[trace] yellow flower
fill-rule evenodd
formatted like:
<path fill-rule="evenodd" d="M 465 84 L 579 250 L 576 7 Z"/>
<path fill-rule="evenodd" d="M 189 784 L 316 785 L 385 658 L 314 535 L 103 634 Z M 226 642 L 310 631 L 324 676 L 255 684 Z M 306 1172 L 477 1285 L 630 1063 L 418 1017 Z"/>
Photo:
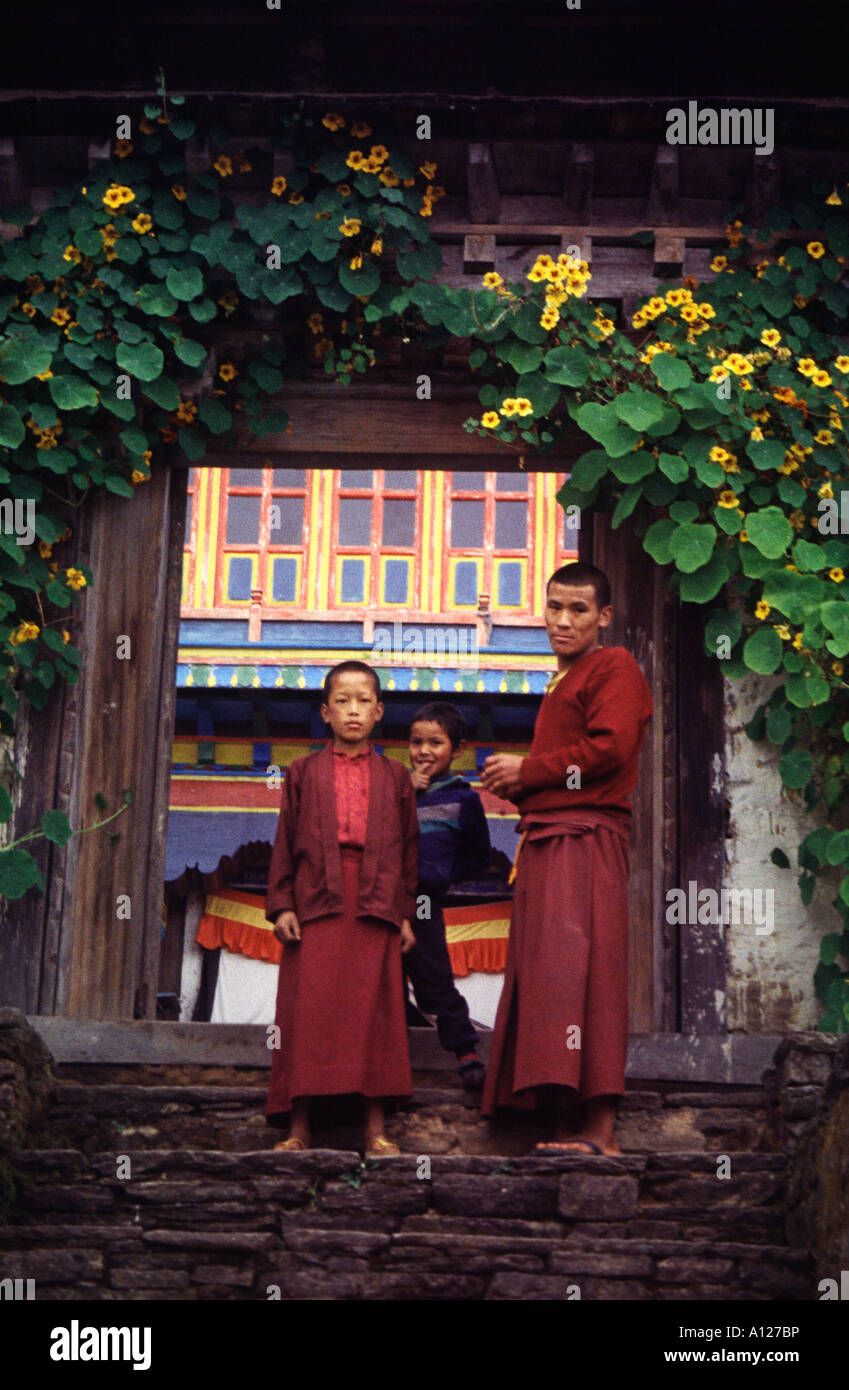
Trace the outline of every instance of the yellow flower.
<path fill-rule="evenodd" d="M 769 328 L 763 330 L 760 336 L 761 343 L 770 348 L 776 347 L 781 342 L 781 334 L 777 329 Z"/>
<path fill-rule="evenodd" d="M 18 645 L 29 640 L 33 640 L 38 637 L 40 629 L 35 623 L 29 622 L 22 622 L 9 637 L 9 641 L 11 645 Z"/>
<path fill-rule="evenodd" d="M 482 283 L 484 287 L 493 290 L 504 284 L 503 279 L 499 273 L 494 271 L 485 273 L 482 279 Z"/>
<path fill-rule="evenodd" d="M 137 469 L 133 469 L 131 475 L 131 482 L 134 487 L 144 482 L 149 481 L 149 474 L 143 472 Z"/>
<path fill-rule="evenodd" d="M 712 367 L 708 380 L 712 382 L 717 382 L 726 379 L 729 375 L 728 368 L 723 364 L 717 364 Z"/>
<path fill-rule="evenodd" d="M 224 307 L 228 313 L 233 311 L 237 306 L 239 302 L 239 296 L 232 290 L 227 290 L 217 301 L 220 306 Z"/>
<path fill-rule="evenodd" d="M 39 541 L 38 550 L 41 557 L 48 560 L 52 554 L 52 545 L 42 540 L 43 541 Z"/>
<path fill-rule="evenodd" d="M 738 539 L 741 543 L 749 540 L 747 531 L 743 528 L 738 534 Z"/>
<path fill-rule="evenodd" d="M 21 309 L 23 313 L 30 317 L 34 316 L 36 312 L 35 307 L 27 301 L 21 304 Z"/>
<path fill-rule="evenodd" d="M 222 155 L 214 162 L 213 167 L 222 178 L 232 175 L 233 171 L 232 161 L 229 156 Z"/>
<path fill-rule="evenodd" d="M 833 567 L 828 572 L 828 576 L 834 583 L 842 583 L 844 579 L 844 572 L 842 568 L 838 567 Z"/>
<path fill-rule="evenodd" d="M 825 201 L 827 205 L 836 206 L 842 206 L 842 201 L 835 186 Z"/>
<path fill-rule="evenodd" d="M 526 278 L 533 283 L 540 283 L 548 278 L 544 270 L 543 270 L 536 263 L 527 274 Z"/>
<path fill-rule="evenodd" d="M 560 320 L 559 312 L 555 307 L 545 309 L 541 316 L 539 321 L 541 326 L 547 330 L 554 329 Z"/>
<path fill-rule="evenodd" d="M 37 379 L 42 381 L 50 379 L 53 375 L 52 371 L 48 369 L 43 372 L 37 374 Z"/>
<path fill-rule="evenodd" d="M 721 492 L 717 502 L 718 507 L 729 509 L 735 509 L 739 504 L 739 497 L 730 489 L 726 489 Z"/>
<path fill-rule="evenodd" d="M 141 213 L 133 220 L 131 225 L 135 231 L 142 235 L 149 233 L 153 225 L 152 217 L 145 213 Z"/>
<path fill-rule="evenodd" d="M 69 322 L 72 316 L 70 310 L 63 308 L 56 308 L 50 316 L 51 321 L 60 326 L 63 326 Z"/>
<path fill-rule="evenodd" d="M 351 218 L 344 220 L 342 224 L 339 224 L 338 230 L 340 230 L 344 236 L 351 237 L 357 234 L 361 231 L 361 222 L 359 219 Z"/>
<path fill-rule="evenodd" d="M 774 629 L 782 640 L 787 641 L 791 640 L 791 632 L 786 624 L 782 624 L 778 625 L 774 625 Z"/>
<path fill-rule="evenodd" d="M 278 175 L 273 180 L 271 186 L 271 191 L 274 196 L 280 196 L 287 190 L 287 181 L 284 175 Z"/>
<path fill-rule="evenodd" d="M 357 170 L 361 169 L 365 158 L 361 150 L 351 150 L 346 159 L 346 165 L 353 170 Z"/>
<path fill-rule="evenodd" d="M 715 310 L 711 304 L 705 302 L 695 305 L 701 318 L 707 320 L 711 319 L 715 317 Z"/>
<path fill-rule="evenodd" d="M 640 329 L 646 326 L 647 321 L 642 311 L 638 311 L 632 318 L 632 328 Z"/>
<path fill-rule="evenodd" d="M 509 418 L 517 413 L 517 402 L 515 398 L 505 398 L 502 402 L 500 408 L 501 415 Z"/>
<path fill-rule="evenodd" d="M 69 244 L 64 250 L 63 257 L 66 261 L 73 262 L 77 264 L 81 261 L 82 253 L 73 244 Z"/>
<path fill-rule="evenodd" d="M 849 372 L 849 356 L 845 355 L 842 355 L 837 357 L 834 364 L 835 368 L 844 374 Z"/>
<path fill-rule="evenodd" d="M 715 272 L 718 273 L 725 269 L 728 263 L 727 258 L 723 255 L 716 255 L 710 263 L 710 269 Z"/>
<path fill-rule="evenodd" d="M 830 445 L 834 443 L 834 437 L 830 429 L 822 428 L 814 436 L 814 442 L 823 445 Z"/>
<path fill-rule="evenodd" d="M 423 198 L 422 205 L 419 210 L 419 216 L 426 217 L 432 215 L 432 202 L 428 197 Z"/>
<path fill-rule="evenodd" d="M 380 164 L 384 163 L 389 157 L 389 151 L 383 144 L 373 145 L 370 149 L 370 158 L 377 161 Z"/>
<path fill-rule="evenodd" d="M 808 301 L 806 297 L 800 293 L 796 293 L 793 298 L 793 302 L 796 307 L 801 309 L 805 307 Z"/>
<path fill-rule="evenodd" d="M 771 611 L 770 605 L 762 599 L 757 602 L 755 609 L 755 616 L 760 620 L 766 619 Z"/>
<path fill-rule="evenodd" d="M 225 361 L 220 365 L 218 373 L 221 379 L 226 382 L 232 381 L 238 373 L 233 363 L 229 361 Z"/>
<path fill-rule="evenodd" d="M 811 378 L 815 386 L 823 388 L 832 384 L 832 379 L 828 372 L 822 369 L 815 371 Z"/>
<path fill-rule="evenodd" d="M 698 308 L 693 304 L 684 304 L 680 310 L 682 318 L 688 323 L 694 323 L 698 321 L 700 316 Z"/>
<path fill-rule="evenodd" d="M 351 125 L 350 130 L 350 134 L 356 139 L 364 139 L 372 134 L 372 127 L 363 121 L 358 121 Z"/>
<path fill-rule="evenodd" d="M 399 178 L 394 173 L 388 165 L 381 170 L 379 177 L 380 182 L 386 187 L 397 187 L 400 182 Z"/>
<path fill-rule="evenodd" d="M 194 419 L 197 413 L 197 407 L 193 402 L 181 400 L 175 412 L 177 419 L 184 423 L 191 423 Z"/>
<path fill-rule="evenodd" d="M 308 318 L 307 323 L 312 333 L 317 335 L 323 332 L 323 318 L 320 312 L 314 312 Z"/>
<path fill-rule="evenodd" d="M 104 204 L 112 210 L 119 210 L 123 205 L 134 201 L 135 195 L 130 187 L 119 185 L 113 183 L 104 195 L 102 200 Z"/>
<path fill-rule="evenodd" d="M 679 307 L 693 300 L 691 290 L 684 288 L 678 288 L 668 291 L 665 297 L 667 304 L 672 307 Z"/>
<path fill-rule="evenodd" d="M 343 197 L 349 197 L 351 194 L 351 189 L 349 185 L 345 183 L 336 184 L 336 191 Z"/>
<path fill-rule="evenodd" d="M 118 140 L 113 148 L 113 152 L 117 158 L 125 158 L 131 153 L 134 147 L 132 141 L 125 139 Z"/>
<path fill-rule="evenodd" d="M 66 570 L 65 578 L 67 585 L 76 591 L 86 586 L 87 581 L 83 573 L 77 568 L 71 567 Z"/>
<path fill-rule="evenodd" d="M 764 436 L 763 432 L 759 426 L 755 426 L 755 428 L 751 431 L 749 436 L 752 441 L 758 442 L 763 440 Z"/>
<path fill-rule="evenodd" d="M 372 254 L 378 256 L 382 254 L 383 248 L 382 238 L 376 237 L 371 244 L 370 250 Z"/>
<path fill-rule="evenodd" d="M 803 529 L 805 525 L 805 514 L 798 509 L 796 509 L 790 513 L 789 520 L 794 529 L 799 530 Z"/>
<path fill-rule="evenodd" d="M 486 411 L 481 419 L 481 424 L 486 428 L 494 428 L 499 425 L 500 421 L 498 413 L 494 411 Z"/>
<path fill-rule="evenodd" d="M 380 173 L 380 161 L 370 155 L 363 160 L 361 167 L 361 171 L 366 173 L 375 174 Z"/>
<path fill-rule="evenodd" d="M 834 675 L 838 677 L 842 677 L 844 668 L 843 663 L 839 661 L 834 661 L 831 668 Z"/>
<path fill-rule="evenodd" d="M 824 498 L 833 499 L 833 488 L 830 481 L 827 481 L 822 484 L 818 490 L 818 496 Z"/>
<path fill-rule="evenodd" d="M 296 192 L 290 193 L 287 201 L 291 205 L 298 205 L 304 201 L 304 195 Z"/>
<path fill-rule="evenodd" d="M 812 241 L 807 244 L 806 249 L 807 252 L 812 258 L 817 259 L 821 258 L 825 253 L 825 248 L 821 242 L 817 241 Z"/>
<path fill-rule="evenodd" d="M 753 371 L 753 365 L 746 357 L 738 353 L 731 353 L 724 359 L 724 365 L 737 375 L 744 375 Z"/>
<path fill-rule="evenodd" d="M 345 123 L 343 118 L 339 113 L 333 112 L 328 112 L 322 119 L 322 125 L 329 130 L 333 132 L 344 128 Z"/>
<path fill-rule="evenodd" d="M 186 188 L 182 185 L 173 185 L 171 188 L 172 195 L 179 201 L 186 201 Z"/>
<path fill-rule="evenodd" d="M 794 649 L 799 650 L 802 645 L 802 634 L 798 633 L 793 639 L 791 644 Z M 786 568 L 790 568 L 788 565 Z"/>
<path fill-rule="evenodd" d="M 419 167 L 421 172 L 428 180 L 432 180 L 434 178 L 437 171 L 437 164 L 431 161 L 424 161 Z"/>
<path fill-rule="evenodd" d="M 349 268 L 352 270 L 357 270 L 361 268 L 363 264 L 363 259 L 361 255 L 356 255 L 349 260 Z"/>
<path fill-rule="evenodd" d="M 526 398 L 517 398 L 515 401 L 516 413 L 520 416 L 527 416 L 533 414 L 533 407 L 531 401 Z"/>

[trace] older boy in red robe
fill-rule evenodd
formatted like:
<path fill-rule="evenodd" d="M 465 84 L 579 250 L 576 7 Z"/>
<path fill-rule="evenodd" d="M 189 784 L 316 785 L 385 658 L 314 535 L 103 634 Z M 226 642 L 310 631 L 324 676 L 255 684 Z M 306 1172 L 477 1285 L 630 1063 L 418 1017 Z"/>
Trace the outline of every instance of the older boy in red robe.
<path fill-rule="evenodd" d="M 546 688 L 528 757 L 500 754 L 488 758 L 480 780 L 488 791 L 515 801 L 521 812 L 514 901 L 504 986 L 497 1014 L 482 1105 L 484 1115 L 493 1115 L 499 1105 L 534 1105 L 541 1099 L 536 1088 L 557 1088 L 558 1117 L 554 1140 L 537 1148 L 617 1155 L 615 1116 L 624 1081 L 628 1034 L 627 958 L 628 944 L 628 846 L 631 816 L 630 795 L 636 783 L 639 754 L 653 702 L 637 663 L 623 647 L 602 647 L 600 635 L 613 619 L 608 578 L 594 566 L 578 563 L 559 568 L 548 582 L 544 622 L 559 669 Z M 578 1099 L 583 1114 L 576 1134 L 568 1118 Z"/>

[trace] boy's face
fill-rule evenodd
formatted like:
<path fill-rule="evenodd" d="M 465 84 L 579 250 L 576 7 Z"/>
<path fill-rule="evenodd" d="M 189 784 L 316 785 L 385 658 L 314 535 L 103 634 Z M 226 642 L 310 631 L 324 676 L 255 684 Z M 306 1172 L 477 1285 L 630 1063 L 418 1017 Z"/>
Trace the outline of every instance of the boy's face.
<path fill-rule="evenodd" d="M 549 641 L 557 658 L 559 670 L 567 670 L 583 655 L 599 646 L 599 632 L 610 624 L 613 612 L 611 604 L 599 609 L 593 585 L 571 585 L 555 582 L 549 585 L 544 615 Z"/>
<path fill-rule="evenodd" d="M 377 697 L 372 679 L 363 672 L 349 671 L 334 676 L 328 701 L 321 706 L 322 719 L 330 725 L 337 744 L 351 752 L 358 751 L 367 744 L 370 733 L 383 714 L 383 703 Z"/>
<path fill-rule="evenodd" d="M 432 781 L 448 770 L 453 758 L 460 747 L 454 749 L 446 731 L 436 721 L 422 720 L 411 724 L 409 743 L 410 760 L 414 771 L 424 774 Z"/>

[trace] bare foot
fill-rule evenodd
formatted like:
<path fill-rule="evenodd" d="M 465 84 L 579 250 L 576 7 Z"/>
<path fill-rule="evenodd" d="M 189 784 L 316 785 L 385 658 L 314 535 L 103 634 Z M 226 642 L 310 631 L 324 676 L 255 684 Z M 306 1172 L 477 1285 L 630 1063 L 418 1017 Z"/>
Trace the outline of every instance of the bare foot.
<path fill-rule="evenodd" d="M 622 1152 L 615 1140 L 596 1135 L 590 1136 L 572 1135 L 536 1145 L 535 1152 L 541 1153 L 552 1152 L 562 1152 L 580 1154 L 588 1156 L 620 1156 Z"/>

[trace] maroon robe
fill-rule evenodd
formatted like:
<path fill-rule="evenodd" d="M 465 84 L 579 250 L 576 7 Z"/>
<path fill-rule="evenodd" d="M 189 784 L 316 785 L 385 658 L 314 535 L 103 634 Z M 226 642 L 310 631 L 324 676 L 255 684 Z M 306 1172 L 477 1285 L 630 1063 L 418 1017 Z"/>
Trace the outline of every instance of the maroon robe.
<path fill-rule="evenodd" d="M 527 790 L 519 801 L 522 830 L 504 984 L 495 1023 L 482 1106 L 484 1115 L 494 1114 L 500 1105 L 536 1105 L 536 1088 L 553 1085 L 573 1088 L 582 1099 L 623 1093 L 628 1034 L 627 1004 L 629 795 L 636 783 L 638 756 L 653 702 L 637 663 L 622 648 L 598 649 L 581 657 L 565 675 L 551 683 L 539 711 L 532 747 L 519 776 Z"/>
<path fill-rule="evenodd" d="M 302 941 L 285 946 L 280 966 L 275 1019 L 281 1031 L 281 1046 L 273 1050 L 266 1116 L 284 1115 L 298 1097 L 355 1093 L 374 1098 L 409 1095 L 412 1091 L 398 927 L 415 909 L 418 828 L 413 787 L 405 766 L 371 751 L 368 812 L 362 850 L 340 845 L 332 748 L 293 762 L 287 775 L 271 864 L 266 912 L 271 921 L 284 908 L 297 912 Z"/>

